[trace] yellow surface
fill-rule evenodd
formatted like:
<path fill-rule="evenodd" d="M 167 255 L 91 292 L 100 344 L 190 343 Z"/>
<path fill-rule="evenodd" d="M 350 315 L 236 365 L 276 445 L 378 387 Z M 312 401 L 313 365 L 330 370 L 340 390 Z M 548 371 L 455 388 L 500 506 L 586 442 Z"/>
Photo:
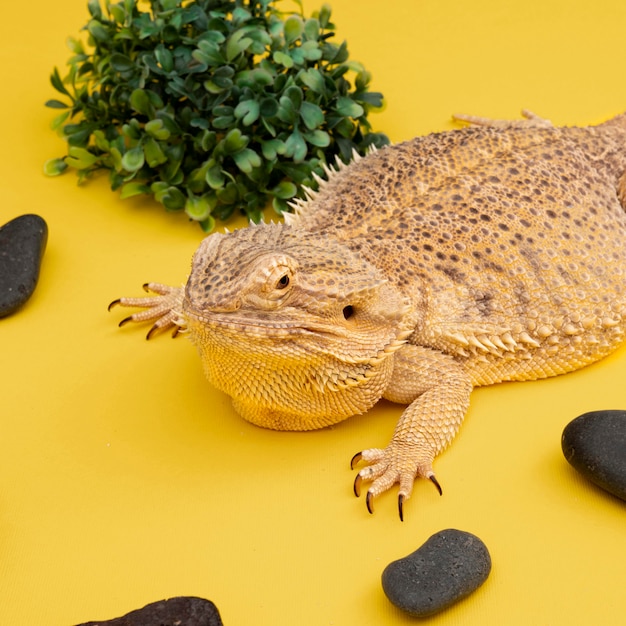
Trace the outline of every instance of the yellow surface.
<path fill-rule="evenodd" d="M 161 598 L 182 594 L 204 596 L 217 603 L 226 626 L 294 625 L 383 626 L 415 623 L 386 602 L 379 579 L 385 564 L 412 551 L 436 531 L 452 527 L 477 533 L 492 551 L 493 573 L 473 597 L 426 623 L 446 625 L 623 624 L 626 612 L 626 505 L 579 479 L 562 458 L 559 438 L 566 423 L 585 410 L 626 407 L 626 349 L 589 369 L 550 381 L 503 385 L 476 391 L 462 433 L 436 464 L 444 498 L 425 481 L 417 485 L 403 524 L 397 518 L 394 492 L 379 498 L 373 517 L 351 493 L 350 456 L 364 447 L 385 445 L 401 409 L 388 403 L 332 429 L 305 434 L 267 432 L 239 420 L 227 399 L 205 383 L 195 349 L 184 339 L 143 342 L 144 329 L 115 328 L 122 312 L 106 313 L 107 302 L 121 295 L 140 294 L 143 281 L 183 282 L 201 230 L 145 201 L 120 201 L 103 178 L 79 188 L 74 175 L 48 180 L 41 172 L 45 159 L 63 154 L 64 144 L 47 128 L 54 113 L 41 105 L 55 95 L 48 83 L 49 71 L 69 57 L 64 38 L 76 34 L 87 18 L 85 0 L 4 2 L 0 27 L 1 116 L 0 167 L 0 223 L 33 210 L 49 221 L 50 237 L 38 291 L 20 314 L 0 321 L 0 347 L 2 432 L 0 438 L 0 625 L 66 625 L 113 617 Z M 352 58 L 362 61 L 375 75 L 374 87 L 386 95 L 389 107 L 373 121 L 396 141 L 449 127 L 449 115 L 455 111 L 513 118 L 523 105 L 561 124 L 592 123 L 626 109 L 625 53 L 626 5 L 622 0 L 571 1 L 332 0 L 339 35 L 349 41 Z M 320 5 L 306 0 L 308 12 Z"/>

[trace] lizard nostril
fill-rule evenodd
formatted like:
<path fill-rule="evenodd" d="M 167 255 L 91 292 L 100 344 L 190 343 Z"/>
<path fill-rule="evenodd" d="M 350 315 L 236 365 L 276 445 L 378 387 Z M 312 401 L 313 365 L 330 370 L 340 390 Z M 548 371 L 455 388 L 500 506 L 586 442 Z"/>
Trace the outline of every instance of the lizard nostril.
<path fill-rule="evenodd" d="M 354 315 L 354 310 L 353 306 L 349 305 L 343 308 L 343 315 L 346 320 L 350 318 Z"/>

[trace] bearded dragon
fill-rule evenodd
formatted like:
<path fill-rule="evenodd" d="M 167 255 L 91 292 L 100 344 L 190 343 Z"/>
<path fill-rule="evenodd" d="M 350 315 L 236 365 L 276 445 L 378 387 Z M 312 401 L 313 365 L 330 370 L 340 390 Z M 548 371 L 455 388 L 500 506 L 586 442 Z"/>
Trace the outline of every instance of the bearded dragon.
<path fill-rule="evenodd" d="M 626 113 L 597 126 L 559 128 L 526 111 L 524 120 L 512 122 L 460 116 L 464 128 L 420 137 L 326 169 L 326 179 L 318 178 L 319 190 L 306 189 L 306 200 L 297 200 L 281 224 L 266 223 L 206 237 L 196 251 L 185 287 L 149 283 L 144 287 L 154 294 L 146 298 L 121 298 L 111 304 L 144 308 L 119 323 L 153 321 L 148 337 L 165 328 L 184 329 L 197 347 L 209 382 L 230 396 L 239 415 L 257 425 L 279 430 L 305 430 L 325 427 L 369 410 L 381 397 L 406 406 L 387 447 L 366 449 L 354 456 L 352 464 L 367 463 L 356 475 L 354 491 L 359 496 L 362 481 L 369 482 L 366 504 L 371 514 L 375 496 L 397 484 L 400 518 L 416 477 L 429 478 L 441 492 L 432 461 L 452 440 L 462 423 L 474 387 L 506 381 L 532 380 L 570 372 L 600 359 L 621 345 L 626 325 Z"/>

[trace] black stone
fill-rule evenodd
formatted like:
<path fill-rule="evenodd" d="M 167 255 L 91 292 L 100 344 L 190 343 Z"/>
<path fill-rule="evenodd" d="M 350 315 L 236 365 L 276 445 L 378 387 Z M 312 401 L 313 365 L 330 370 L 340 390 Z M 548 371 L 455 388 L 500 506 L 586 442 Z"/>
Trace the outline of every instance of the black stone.
<path fill-rule="evenodd" d="M 84 623 L 77 626 L 223 626 L 217 607 L 211 601 L 195 597 L 177 597 L 152 603 L 140 609 L 135 610 L 121 617 L 105 621 L 93 621 Z"/>
<path fill-rule="evenodd" d="M 416 617 L 427 617 L 448 607 L 469 595 L 484 583 L 491 570 L 491 559 L 485 544 L 473 534 L 453 529 L 447 529 L 439 532 L 430 537 L 420 548 L 408 556 L 393 562 L 386 567 L 382 575 L 382 583 L 383 589 L 389 600 L 397 607 Z"/>
<path fill-rule="evenodd" d="M 583 414 L 572 421 L 565 427 L 562 436 L 562 450 L 568 462 L 585 477 L 600 487 L 621 499 L 626 501 L 626 410 L 600 410 Z"/>
<path fill-rule="evenodd" d="M 46 223 L 40 216 L 29 214 L 14 219 L 0 228 L 0 318 L 9 315 L 17 310 L 27 301 L 34 291 L 39 277 L 41 262 L 46 247 L 48 230 Z"/>

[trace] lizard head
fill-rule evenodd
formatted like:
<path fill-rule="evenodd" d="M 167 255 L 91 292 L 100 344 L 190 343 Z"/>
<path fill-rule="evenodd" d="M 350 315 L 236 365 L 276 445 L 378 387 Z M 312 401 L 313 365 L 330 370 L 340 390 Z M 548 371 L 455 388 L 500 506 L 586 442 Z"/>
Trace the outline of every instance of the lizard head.
<path fill-rule="evenodd" d="M 381 397 L 392 367 L 392 355 L 404 342 L 413 329 L 413 314 L 407 298 L 387 282 L 379 271 L 344 244 L 282 224 L 267 224 L 207 237 L 196 252 L 185 292 L 184 313 L 192 338 L 199 350 L 209 381 L 232 397 L 236 408 L 246 419 L 267 427 L 292 430 L 305 430 L 331 424 L 368 409 Z"/>

